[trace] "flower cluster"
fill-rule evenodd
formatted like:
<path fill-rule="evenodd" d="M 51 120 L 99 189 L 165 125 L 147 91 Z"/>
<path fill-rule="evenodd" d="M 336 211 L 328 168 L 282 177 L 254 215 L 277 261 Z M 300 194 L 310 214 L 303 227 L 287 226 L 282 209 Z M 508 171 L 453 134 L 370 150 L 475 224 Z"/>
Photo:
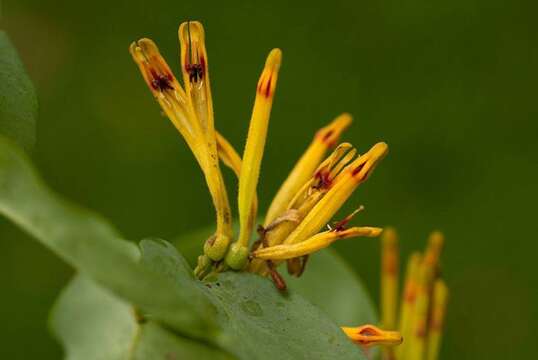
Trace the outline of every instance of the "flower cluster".
<path fill-rule="evenodd" d="M 351 143 L 339 143 L 340 135 L 352 122 L 350 114 L 342 114 L 316 133 L 311 143 L 295 165 L 275 196 L 266 214 L 263 225 L 255 226 L 258 215 L 257 187 L 272 105 L 277 84 L 282 55 L 278 48 L 270 51 L 259 79 L 244 151 L 242 157 L 215 127 L 204 30 L 199 22 L 190 21 L 180 25 L 182 86 L 173 74 L 154 42 L 148 39 L 141 39 L 131 44 L 130 51 L 149 88 L 165 113 L 186 141 L 204 174 L 216 212 L 216 232 L 205 242 L 203 254 L 199 256 L 195 274 L 200 279 L 228 269 L 248 271 L 271 277 L 280 290 L 285 290 L 286 284 L 277 271 L 277 266 L 285 260 L 289 274 L 299 276 L 303 273 L 309 255 L 328 246 L 336 240 L 357 237 L 377 237 L 382 233 L 382 228 L 365 226 L 347 226 L 354 215 L 361 210 L 362 206 L 342 220 L 331 223 L 333 217 L 360 184 L 365 182 L 388 151 L 388 145 L 381 141 L 361 155 Z M 366 325 L 358 328 L 343 328 L 344 332 L 354 341 L 363 346 L 374 344 L 399 344 L 403 340 L 399 332 L 382 330 L 372 325 Z M 238 176 L 238 201 L 239 233 L 235 237 L 232 230 L 232 217 L 227 193 L 220 167 L 220 161 Z M 389 295 L 382 297 L 394 303 L 383 307 L 384 313 L 395 305 L 395 290 L 391 289 Z M 388 270 L 383 273 L 384 290 L 395 286 L 394 279 L 386 278 Z M 394 328 L 394 315 L 387 315 L 385 328 Z M 402 322 L 408 326 L 409 308 L 403 310 Z M 256 242 L 249 243 L 256 230 L 259 238 Z M 424 306 L 417 301 L 415 314 Z M 430 279 L 434 274 L 420 275 Z"/>
<path fill-rule="evenodd" d="M 326 159 L 327 152 L 337 144 L 341 134 L 351 123 L 350 114 L 342 114 L 327 126 L 319 130 L 310 145 L 295 166 L 270 205 L 263 225 L 258 228 L 260 239 L 249 248 L 257 217 L 257 199 L 256 192 L 272 106 L 282 57 L 280 49 L 270 50 L 256 88 L 256 95 L 243 156 L 239 156 L 231 144 L 215 128 L 204 31 L 201 23 L 192 21 L 184 23 L 178 28 L 181 45 L 181 67 L 183 78 L 183 88 L 175 77 L 153 41 L 142 39 L 131 44 L 130 51 L 150 89 L 165 113 L 181 134 L 192 151 L 204 174 L 216 210 L 217 224 L 216 232 L 206 242 L 195 273 L 200 278 L 228 268 L 277 275 L 275 265 L 286 259 L 291 273 L 298 275 L 302 273 L 307 256 L 339 239 L 362 236 L 377 237 L 383 229 L 372 227 L 345 227 L 355 212 L 326 231 L 319 232 L 328 223 L 357 187 L 364 182 L 389 149 L 382 141 L 360 156 L 350 143 L 339 144 Z M 240 229 L 235 241 L 232 232 L 232 218 L 226 189 L 220 169 L 219 159 L 236 173 L 239 179 L 238 208 Z"/>

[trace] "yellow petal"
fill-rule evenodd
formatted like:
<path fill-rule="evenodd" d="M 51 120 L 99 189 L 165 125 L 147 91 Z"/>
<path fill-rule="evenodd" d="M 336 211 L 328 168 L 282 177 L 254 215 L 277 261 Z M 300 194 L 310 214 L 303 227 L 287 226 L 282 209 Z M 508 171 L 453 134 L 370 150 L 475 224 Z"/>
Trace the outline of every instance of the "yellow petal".
<path fill-rule="evenodd" d="M 202 129 L 200 121 L 194 110 L 190 95 L 185 93 L 163 58 L 154 42 L 148 39 L 142 39 L 131 44 L 130 51 L 150 89 L 166 114 L 184 138 L 197 160 L 204 173 L 207 184 L 210 191 L 217 215 L 217 230 L 215 235 L 206 243 L 207 253 L 213 260 L 218 260 L 224 256 L 231 234 L 231 215 L 226 190 L 218 164 L 215 136 L 213 130 L 213 141 L 208 140 L 211 133 Z"/>
<path fill-rule="evenodd" d="M 380 160 L 386 155 L 388 148 L 385 143 L 377 143 L 365 154 L 361 156 L 345 168 L 336 178 L 333 185 L 325 195 L 313 208 L 299 225 L 284 242 L 286 244 L 293 244 L 298 243 L 318 232 L 334 215 L 349 197 L 357 187 L 361 183 L 366 180 Z"/>
<path fill-rule="evenodd" d="M 392 346 L 402 344 L 403 339 L 400 333 L 396 331 L 389 331 L 383 330 L 373 325 L 364 325 L 357 327 L 341 327 L 345 334 L 354 342 L 362 346 L 366 347 L 378 345 Z"/>
<path fill-rule="evenodd" d="M 268 56 L 257 86 L 257 91 L 244 152 L 242 165 L 239 182 L 238 205 L 239 209 L 240 233 L 238 242 L 247 247 L 253 226 L 254 219 L 252 215 L 251 209 L 253 201 L 256 195 L 256 190 L 267 133 L 274 92 L 276 87 L 281 60 L 281 51 L 278 49 L 273 49 Z"/>
<path fill-rule="evenodd" d="M 269 247 L 254 251 L 252 255 L 257 258 L 268 260 L 285 260 L 311 254 L 322 249 L 327 247 L 336 240 L 362 236 L 365 237 L 378 237 L 382 230 L 383 229 L 374 227 L 353 227 L 351 228 L 339 231 L 327 231 L 319 233 L 302 242 L 288 245 L 284 244 Z"/>
<path fill-rule="evenodd" d="M 201 132 L 197 136 L 204 144 L 206 151 L 206 177 L 217 213 L 217 242 L 221 236 L 229 238 L 231 234 L 231 213 L 227 194 L 219 165 L 215 131 L 212 99 L 204 30 L 202 24 L 196 21 L 189 21 L 181 24 L 178 31 L 178 35 L 181 46 L 181 67 L 186 94 L 189 99 L 191 107 Z M 215 257 L 221 258 L 219 253 L 211 257 L 219 260 Z M 223 248 L 222 244 L 218 247 Z"/>
<path fill-rule="evenodd" d="M 338 117 L 327 126 L 319 130 L 316 134 L 312 142 L 298 161 L 278 191 L 271 204 L 267 212 L 264 224 L 266 226 L 287 209 L 290 202 L 297 192 L 313 175 L 315 170 L 321 162 L 326 151 L 337 142 L 341 134 L 350 124 L 352 120 L 350 114 L 344 113 Z"/>

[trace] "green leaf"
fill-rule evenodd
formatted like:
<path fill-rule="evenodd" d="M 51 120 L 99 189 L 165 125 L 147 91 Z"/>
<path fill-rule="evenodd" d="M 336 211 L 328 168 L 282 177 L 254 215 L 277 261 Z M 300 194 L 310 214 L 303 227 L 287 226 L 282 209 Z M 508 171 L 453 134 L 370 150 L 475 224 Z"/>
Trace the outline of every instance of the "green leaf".
<path fill-rule="evenodd" d="M 14 48 L 5 32 L 0 31 L 0 134 L 8 137 L 15 141 L 28 151 L 35 145 L 36 134 L 37 101 L 34 88 L 26 73 L 15 48 Z"/>
<path fill-rule="evenodd" d="M 70 264 L 102 285 L 176 330 L 197 337 L 207 337 L 211 329 L 215 311 L 211 303 L 204 298 L 195 286 L 185 286 L 180 289 L 174 282 L 152 271 L 139 261 L 140 256 L 139 251 L 135 245 L 121 239 L 116 230 L 100 217 L 89 211 L 75 206 L 63 200 L 43 185 L 24 154 L 10 141 L 0 136 L 0 213 L 4 215 L 40 241 Z"/>
<path fill-rule="evenodd" d="M 63 345 L 67 359 L 107 359 L 111 360 L 124 359 L 137 335 L 138 325 L 134 317 L 132 307 L 98 286 L 88 277 L 77 275 L 63 291 L 56 303 L 51 314 L 50 326 L 53 332 Z"/>
<path fill-rule="evenodd" d="M 176 335 L 165 329 L 156 323 L 151 321 L 140 324 L 136 319 L 132 306 L 112 294 L 98 285 L 88 277 L 77 275 L 71 281 L 61 294 L 52 311 L 50 324 L 53 332 L 64 347 L 67 359 L 74 360 L 101 360 L 192 359 L 205 359 L 228 360 L 232 357 L 204 343 Z"/>
<path fill-rule="evenodd" d="M 163 359 L 186 359 L 229 360 L 236 359 L 232 356 L 206 343 L 197 342 L 183 337 L 177 336 L 164 328 L 153 322 L 149 322 L 141 327 L 141 332 L 140 339 L 132 358 L 134 360 Z"/>
<path fill-rule="evenodd" d="M 249 273 L 226 272 L 219 275 L 215 281 L 204 285 L 192 279 L 213 303 L 218 311 L 217 321 L 222 332 L 216 334 L 215 342 L 223 348 L 242 359 L 323 359 L 364 359 L 362 352 L 357 346 L 351 343 L 337 325 L 323 312 L 292 290 L 285 294 L 280 293 L 268 279 Z M 144 240 L 142 244 L 142 256 L 151 268 L 179 282 L 185 281 L 184 268 L 185 262 L 175 248 L 163 241 Z"/>
<path fill-rule="evenodd" d="M 214 282 L 205 284 L 193 279 L 191 271 L 183 258 L 172 245 L 162 240 L 143 240 L 141 244 L 142 262 L 155 271 L 174 281 L 180 287 L 189 282 L 214 303 L 218 311 L 217 321 L 221 330 L 214 334 L 214 342 L 241 359 L 364 359 L 361 350 L 350 342 L 335 323 L 321 311 L 293 291 L 287 294 L 278 293 L 271 281 L 252 274 L 230 272 L 222 274 Z M 156 359 L 174 356 L 178 359 L 232 359 L 229 355 L 208 344 L 187 339 L 170 332 L 151 319 L 142 325 L 137 323 L 132 307 L 126 302 L 119 299 L 87 278 L 78 275 L 62 294 L 53 311 L 51 324 L 54 332 L 65 347 L 69 359 L 79 360 L 92 359 Z"/>
<path fill-rule="evenodd" d="M 321 311 L 292 290 L 286 295 L 279 293 L 272 282 L 255 274 L 227 272 L 220 275 L 217 281 L 208 291 L 219 310 L 219 320 L 224 332 L 218 340 L 221 346 L 239 355 L 244 359 L 282 359 L 365 359 L 361 350 L 348 340 L 337 324 Z"/>

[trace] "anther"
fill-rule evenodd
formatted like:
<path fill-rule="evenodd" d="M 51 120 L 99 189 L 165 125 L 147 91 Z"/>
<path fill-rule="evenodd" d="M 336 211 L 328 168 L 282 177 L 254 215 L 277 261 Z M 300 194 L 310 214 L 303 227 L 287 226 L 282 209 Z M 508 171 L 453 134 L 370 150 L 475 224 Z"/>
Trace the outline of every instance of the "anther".
<path fill-rule="evenodd" d="M 364 206 L 360 205 L 359 207 L 350 214 L 340 221 L 333 223 L 332 227 L 328 225 L 329 230 L 331 231 L 338 232 L 343 231 L 345 230 L 347 225 L 352 219 L 356 214 L 364 210 Z"/>

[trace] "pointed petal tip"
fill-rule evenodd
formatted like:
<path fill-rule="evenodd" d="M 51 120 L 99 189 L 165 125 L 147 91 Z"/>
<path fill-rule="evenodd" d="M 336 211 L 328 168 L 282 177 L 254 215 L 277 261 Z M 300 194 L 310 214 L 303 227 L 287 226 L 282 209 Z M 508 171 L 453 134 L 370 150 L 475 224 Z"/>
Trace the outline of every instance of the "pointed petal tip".
<path fill-rule="evenodd" d="M 379 158 L 381 158 L 385 156 L 388 152 L 389 148 L 387 143 L 385 142 L 378 142 L 371 148 L 369 152 L 371 152 L 372 157 Z"/>
<path fill-rule="evenodd" d="M 429 241 L 430 244 L 437 247 L 441 247 L 443 245 L 444 241 L 444 236 L 442 232 L 438 230 L 435 230 L 430 234 Z"/>
<path fill-rule="evenodd" d="M 277 69 L 280 67 L 282 58 L 282 52 L 279 48 L 275 48 L 273 49 L 272 49 L 267 57 L 265 65 L 265 67 L 270 68 Z"/>
<path fill-rule="evenodd" d="M 352 123 L 353 119 L 352 115 L 350 113 L 346 112 L 345 112 L 340 115 L 334 120 L 334 123 L 340 126 L 341 127 L 347 127 Z"/>

